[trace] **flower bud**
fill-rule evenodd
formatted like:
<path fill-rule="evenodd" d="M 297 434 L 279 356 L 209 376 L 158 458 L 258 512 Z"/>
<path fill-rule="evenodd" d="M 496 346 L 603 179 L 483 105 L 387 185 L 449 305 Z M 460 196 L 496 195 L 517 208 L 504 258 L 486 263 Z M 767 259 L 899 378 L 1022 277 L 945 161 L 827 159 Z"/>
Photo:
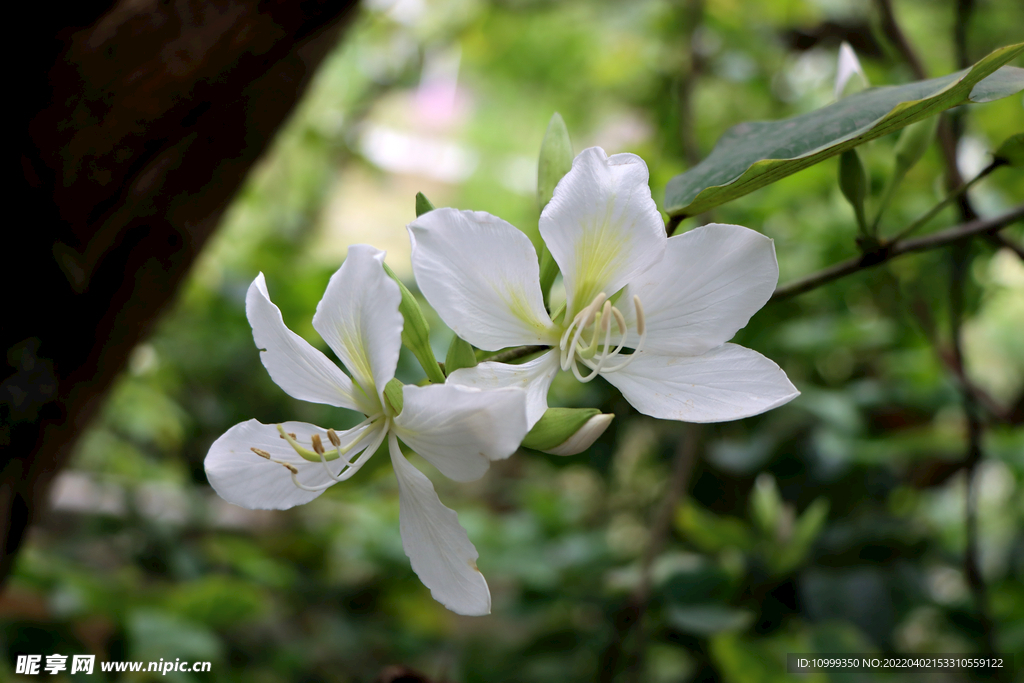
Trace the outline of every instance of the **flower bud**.
<path fill-rule="evenodd" d="M 604 414 L 595 409 L 549 408 L 527 435 L 522 446 L 557 455 L 571 455 L 579 453 L 589 448 L 606 429 L 615 416 L 611 414 Z"/>
<path fill-rule="evenodd" d="M 417 218 L 430 211 L 435 209 L 434 205 L 429 200 L 422 192 L 418 192 L 415 199 L 415 209 Z"/>
<path fill-rule="evenodd" d="M 556 111 L 551 118 L 542 143 L 538 167 L 538 199 L 541 212 L 552 198 L 554 190 L 559 181 L 571 170 L 573 159 L 573 151 L 567 128 L 561 116 Z M 558 273 L 558 267 L 545 243 L 540 251 L 540 284 L 546 306 L 548 302 L 550 289 Z"/>
<path fill-rule="evenodd" d="M 853 49 L 845 40 L 840 46 L 838 57 L 834 96 L 837 101 L 843 96 L 851 79 L 854 74 L 859 74 L 861 85 L 857 90 L 869 85 L 868 80 Z M 851 94 L 855 91 L 851 86 Z"/>
<path fill-rule="evenodd" d="M 456 370 L 464 368 L 469 368 L 474 367 L 477 363 L 476 356 L 473 347 L 467 342 L 456 335 L 453 338 L 446 355 L 445 364 L 445 372 L 449 375 Z"/>
<path fill-rule="evenodd" d="M 895 148 L 895 157 L 896 161 L 895 174 L 901 178 L 919 161 L 935 138 L 939 117 L 936 115 L 906 126 L 901 133 Z"/>
<path fill-rule="evenodd" d="M 556 112 L 552 116 L 543 139 L 540 153 L 538 169 L 538 195 L 541 211 L 553 197 L 554 188 L 562 178 L 571 169 L 573 160 L 573 151 L 566 124 L 560 115 Z"/>
<path fill-rule="evenodd" d="M 839 183 L 841 191 L 853 208 L 861 233 L 866 232 L 866 220 L 864 210 L 864 204 L 867 193 L 867 175 L 858 153 L 854 147 L 840 154 L 839 165 Z"/>
<path fill-rule="evenodd" d="M 398 284 L 401 294 L 401 301 L 399 307 L 404 322 L 401 336 L 403 344 L 414 354 L 426 373 L 428 380 L 433 383 L 444 383 L 445 378 L 437 362 L 429 343 L 429 327 L 427 321 L 414 296 L 387 265 L 383 264 L 386 273 Z"/>
<path fill-rule="evenodd" d="M 400 380 L 393 378 L 385 385 L 384 394 L 385 401 L 393 411 L 393 415 L 399 415 L 404 407 L 404 385 Z"/>

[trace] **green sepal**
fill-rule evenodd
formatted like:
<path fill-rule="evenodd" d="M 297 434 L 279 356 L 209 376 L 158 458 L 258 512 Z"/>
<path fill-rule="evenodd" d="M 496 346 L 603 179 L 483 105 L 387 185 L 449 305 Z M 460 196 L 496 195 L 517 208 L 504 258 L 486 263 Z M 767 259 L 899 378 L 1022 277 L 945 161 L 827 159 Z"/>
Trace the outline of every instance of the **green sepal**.
<path fill-rule="evenodd" d="M 1004 164 L 1014 167 L 1024 167 L 1024 133 L 1019 133 L 1011 136 L 1002 143 L 994 153 L 995 161 L 1000 164 Z"/>
<path fill-rule="evenodd" d="M 396 378 L 392 378 L 385 386 L 384 393 L 384 397 L 391 409 L 393 415 L 399 415 L 403 409 L 404 403 L 404 397 L 403 392 L 404 386 L 402 382 Z"/>
<path fill-rule="evenodd" d="M 422 192 L 418 192 L 415 199 L 415 209 L 417 218 L 430 211 L 435 209 L 434 205 L 429 200 Z"/>
<path fill-rule="evenodd" d="M 853 207 L 860 233 L 867 234 L 867 224 L 864 207 L 867 194 L 868 180 L 864 166 L 856 149 L 852 148 L 842 153 L 839 160 L 839 185 L 843 195 Z"/>
<path fill-rule="evenodd" d="M 552 198 L 554 190 L 560 180 L 571 170 L 573 159 L 573 149 L 566 125 L 559 113 L 555 112 L 550 119 L 541 147 L 538 168 L 538 195 L 539 209 L 542 211 Z M 540 256 L 540 282 L 545 305 L 548 305 L 550 289 L 558 273 L 558 266 L 546 245 L 542 244 Z"/>
<path fill-rule="evenodd" d="M 449 375 L 456 370 L 464 368 L 469 368 L 474 367 L 477 363 L 475 351 L 470 344 L 456 335 L 454 336 L 446 354 L 445 364 L 445 373 Z"/>
<path fill-rule="evenodd" d="M 401 294 L 399 309 L 404 319 L 404 323 L 401 337 L 403 344 L 413 353 L 426 373 L 428 379 L 433 383 L 444 383 L 445 377 L 438 364 L 429 343 L 429 326 L 414 296 L 389 267 L 383 264 L 386 273 L 398 284 Z"/>
<path fill-rule="evenodd" d="M 522 443 L 523 447 L 544 451 L 556 448 L 567 441 L 571 437 L 591 419 L 601 413 L 599 409 L 589 408 L 585 409 L 569 408 L 548 408 L 545 413 L 529 432 Z"/>

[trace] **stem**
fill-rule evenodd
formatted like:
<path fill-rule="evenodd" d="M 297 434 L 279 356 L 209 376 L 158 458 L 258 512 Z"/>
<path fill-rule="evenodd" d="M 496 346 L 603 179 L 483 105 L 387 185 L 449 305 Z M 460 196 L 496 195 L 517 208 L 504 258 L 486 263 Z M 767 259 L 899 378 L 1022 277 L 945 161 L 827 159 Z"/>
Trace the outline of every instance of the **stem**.
<path fill-rule="evenodd" d="M 877 250 L 832 266 L 794 282 L 778 287 L 770 300 L 775 301 L 791 297 L 814 289 L 822 285 L 845 276 L 889 261 L 898 256 L 917 251 L 925 251 L 945 246 L 949 244 L 975 236 L 997 231 L 1019 220 L 1024 217 L 1024 204 L 996 218 L 973 220 L 937 233 L 914 239 L 885 243 Z"/>
<path fill-rule="evenodd" d="M 1003 164 L 998 161 L 993 161 L 971 180 L 961 184 L 941 201 L 895 236 L 890 242 L 898 242 L 924 225 L 956 199 L 965 193 L 978 182 Z"/>

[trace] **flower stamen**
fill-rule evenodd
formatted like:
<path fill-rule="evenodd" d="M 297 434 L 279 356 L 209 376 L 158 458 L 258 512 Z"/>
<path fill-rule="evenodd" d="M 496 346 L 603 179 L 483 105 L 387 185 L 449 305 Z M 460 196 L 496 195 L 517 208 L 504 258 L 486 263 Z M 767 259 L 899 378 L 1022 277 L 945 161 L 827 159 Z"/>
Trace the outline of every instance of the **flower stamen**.
<path fill-rule="evenodd" d="M 571 371 L 580 382 L 590 382 L 597 374 L 617 371 L 627 366 L 641 349 L 646 339 L 646 327 L 643 309 L 638 296 L 633 297 L 637 320 L 637 332 L 640 338 L 632 354 L 616 365 L 608 364 L 612 359 L 620 355 L 626 345 L 629 336 L 625 317 L 603 291 L 586 307 L 577 314 L 563 333 L 560 340 L 560 367 L 564 370 Z M 613 344 L 612 333 L 612 322 L 614 318 L 618 338 Z M 586 374 L 578 368 L 580 363 L 591 371 Z M 586 336 L 589 328 L 589 343 Z"/>

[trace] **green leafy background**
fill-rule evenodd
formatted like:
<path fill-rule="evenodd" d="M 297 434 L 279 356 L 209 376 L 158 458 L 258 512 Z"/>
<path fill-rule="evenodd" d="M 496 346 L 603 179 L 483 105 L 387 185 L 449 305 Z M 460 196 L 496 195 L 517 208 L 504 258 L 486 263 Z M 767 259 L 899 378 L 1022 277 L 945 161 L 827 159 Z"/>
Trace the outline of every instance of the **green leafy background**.
<path fill-rule="evenodd" d="M 133 352 L 128 369 L 54 490 L 53 508 L 33 530 L 0 603 L 0 679 L 13 681 L 14 654 L 96 653 L 99 660 L 210 659 L 209 674 L 169 674 L 160 681 L 373 682 L 388 665 L 403 665 L 438 682 L 595 682 L 615 647 L 615 622 L 635 587 L 683 428 L 637 415 L 607 383 L 555 382 L 551 401 L 561 406 L 599 406 L 618 417 L 590 451 L 567 458 L 522 451 L 469 485 L 449 482 L 418 460 L 469 532 L 493 595 L 492 616 L 460 618 L 435 603 L 410 569 L 399 539 L 397 485 L 385 457 L 308 505 L 284 512 L 251 512 L 221 502 L 207 485 L 202 464 L 211 442 L 239 420 L 301 420 L 342 429 L 359 419 L 342 410 L 292 400 L 272 383 L 261 364 L 244 313 L 245 289 L 260 270 L 289 327 L 324 349 L 311 324 L 315 305 L 349 244 L 367 242 L 388 250 L 389 265 L 411 287 L 406 230 L 420 190 L 437 205 L 489 211 L 537 238 L 536 156 L 552 111 L 563 114 L 577 151 L 591 145 L 640 154 L 650 166 L 652 190 L 662 210 L 683 206 L 663 188 L 687 170 L 681 126 L 691 126 L 702 158 L 736 124 L 808 116 L 831 103 L 837 42 L 852 35 L 872 84 L 896 85 L 913 80 L 907 68 L 871 36 L 872 17 L 861 3 L 809 0 L 708 2 L 695 32 L 685 4 L 664 1 L 406 0 L 371 3 L 317 75 L 315 85 L 245 186 L 157 333 Z M 761 310 L 734 340 L 779 362 L 803 395 L 767 415 L 702 428 L 698 459 L 662 550 L 654 560 L 642 642 L 634 630 L 620 648 L 618 681 L 643 653 L 643 681 L 784 681 L 786 652 L 980 652 L 983 634 L 964 572 L 965 414 L 948 366 L 950 255 L 936 251 L 906 257 Z M 1024 376 L 1024 268 L 1017 255 L 981 240 L 966 252 L 964 341 L 967 371 L 989 398 L 1017 419 L 988 426 L 977 480 L 980 566 L 986 581 L 997 650 L 1024 653 L 1024 433 L 1019 425 Z M 714 200 L 713 220 L 750 226 L 775 239 L 783 283 L 857 254 L 853 214 L 836 186 L 836 160 L 827 160 L 729 202 Z M 965 175 L 981 169 L 1004 139 L 1024 129 L 1021 96 L 957 109 Z M 954 6 L 929 0 L 898 0 L 896 13 L 932 74 L 953 74 Z M 880 226 L 891 235 L 941 198 L 942 158 L 934 145 L 908 174 Z M 1010 0 L 978 3 L 966 33 L 972 62 L 1020 40 L 1024 6 Z M 1020 170 L 1000 169 L 970 191 L 973 204 L 986 216 L 1005 211 L 1024 196 Z M 859 146 L 875 202 L 892 168 L 893 135 Z M 680 121 L 680 85 L 690 67 L 690 33 L 702 70 L 692 89 L 692 120 Z M 444 359 L 451 335 L 425 304 L 435 355 Z M 913 674 L 811 676 L 809 680 L 920 680 Z M 411 383 L 423 378 L 414 357 L 403 351 L 398 376 Z M 934 230 L 959 221 L 951 208 L 929 225 Z M 422 151 L 388 157 L 395 139 Z M 457 63 L 458 90 L 445 90 Z M 116 680 L 97 672 L 76 681 Z M 1003 233 L 1020 244 L 1019 225 Z"/>

